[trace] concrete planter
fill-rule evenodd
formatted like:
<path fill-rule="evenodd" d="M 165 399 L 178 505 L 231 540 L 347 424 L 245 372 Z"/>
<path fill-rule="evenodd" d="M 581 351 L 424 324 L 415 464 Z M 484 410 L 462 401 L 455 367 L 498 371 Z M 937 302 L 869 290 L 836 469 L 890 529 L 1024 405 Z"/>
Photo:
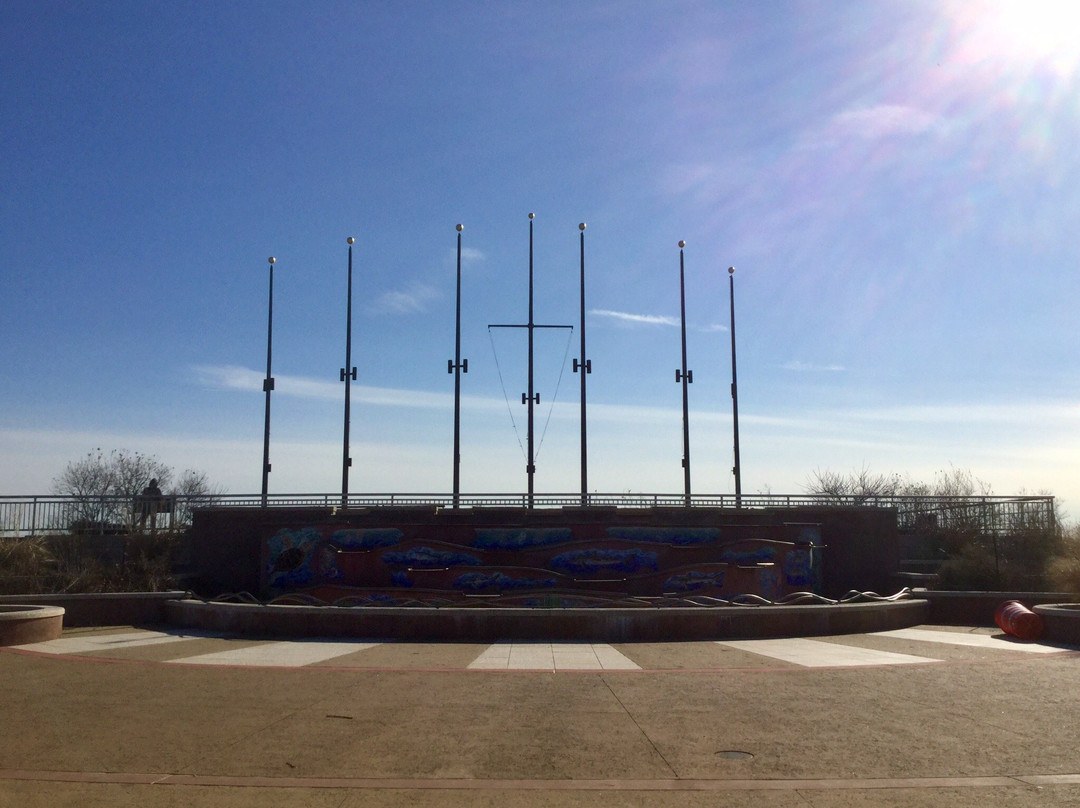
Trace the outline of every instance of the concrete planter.
<path fill-rule="evenodd" d="M 103 593 L 59 593 L 0 596 L 0 603 L 23 608 L 27 603 L 44 604 L 60 607 L 65 614 L 64 623 L 68 628 L 94 626 L 156 624 L 165 622 L 164 602 L 186 597 L 186 592 L 177 590 L 165 592 Z"/>
<path fill-rule="evenodd" d="M 165 604 L 170 624 L 237 635 L 310 637 L 315 636 L 354 637 L 424 641 L 493 641 L 507 639 L 556 641 L 647 642 L 820 635 L 870 632 L 909 627 L 925 622 L 928 608 L 924 600 L 829 605 L 689 608 L 592 608 L 546 609 L 510 608 L 328 607 L 218 603 L 176 599 Z"/>
<path fill-rule="evenodd" d="M 994 612 L 1001 603 L 1011 600 L 1019 601 L 1029 608 L 1044 604 L 1060 604 L 1076 598 L 1076 594 L 1064 593 L 1032 592 L 927 590 L 916 588 L 912 592 L 913 597 L 926 600 L 929 604 L 928 623 L 945 625 L 994 626 Z"/>
<path fill-rule="evenodd" d="M 20 605 L 0 605 L 0 646 L 31 644 L 59 638 L 62 634 L 64 609 L 59 607 L 39 605 L 22 604 Z"/>
<path fill-rule="evenodd" d="M 1044 631 L 1042 639 L 1049 641 L 1070 644 L 1080 644 L 1080 604 L 1074 603 L 1060 603 L 1054 604 L 1036 605 L 1032 610 L 1043 619 Z"/>

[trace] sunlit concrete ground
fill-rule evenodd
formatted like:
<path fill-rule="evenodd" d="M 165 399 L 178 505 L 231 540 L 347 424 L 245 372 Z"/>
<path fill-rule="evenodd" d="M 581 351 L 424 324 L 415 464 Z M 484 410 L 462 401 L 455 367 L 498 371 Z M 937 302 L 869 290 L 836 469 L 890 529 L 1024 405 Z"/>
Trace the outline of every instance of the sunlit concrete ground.
<path fill-rule="evenodd" d="M 1011 642 L 995 630 L 924 626 L 913 630 L 814 639 L 640 644 L 457 644 L 255 640 L 132 627 L 67 631 L 61 641 L 0 651 L 0 806 L 105 805 L 310 805 L 319 806 L 464 805 L 849 806 L 1080 805 L 1080 655 L 1071 648 Z"/>

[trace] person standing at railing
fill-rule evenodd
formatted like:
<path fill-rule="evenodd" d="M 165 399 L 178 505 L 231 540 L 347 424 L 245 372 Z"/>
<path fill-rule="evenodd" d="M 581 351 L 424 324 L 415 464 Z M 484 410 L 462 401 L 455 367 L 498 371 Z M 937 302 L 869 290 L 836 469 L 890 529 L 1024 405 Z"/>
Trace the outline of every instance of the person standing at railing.
<path fill-rule="evenodd" d="M 137 498 L 136 505 L 140 515 L 139 526 L 143 529 L 149 518 L 152 533 L 156 531 L 157 514 L 163 503 L 164 497 L 156 479 L 151 479 L 150 483 L 145 487 Z"/>

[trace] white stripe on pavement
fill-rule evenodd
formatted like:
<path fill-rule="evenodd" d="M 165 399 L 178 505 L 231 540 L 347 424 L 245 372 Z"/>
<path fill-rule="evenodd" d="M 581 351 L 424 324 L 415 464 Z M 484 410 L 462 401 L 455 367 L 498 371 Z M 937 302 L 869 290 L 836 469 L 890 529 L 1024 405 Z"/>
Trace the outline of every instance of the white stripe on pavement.
<path fill-rule="evenodd" d="M 911 628 L 877 632 L 869 635 L 921 641 L 998 650 L 1009 650 L 1033 653 L 1059 653 L 1068 649 L 994 636 L 948 631 L 939 631 Z"/>
<path fill-rule="evenodd" d="M 941 661 L 924 657 L 869 649 L 801 638 L 720 641 L 719 645 L 807 667 L 873 666 L 937 662 Z"/>
<path fill-rule="evenodd" d="M 169 660 L 172 664 L 222 665 L 288 667 L 299 667 L 313 664 L 374 647 L 381 643 L 318 641 L 287 641 L 265 643 L 257 645 Z"/>
<path fill-rule="evenodd" d="M 508 668 L 512 643 L 497 643 L 490 646 L 468 665 L 468 669 L 493 670 Z"/>
<path fill-rule="evenodd" d="M 604 670 L 640 670 L 640 666 L 635 663 L 610 645 L 606 644 L 595 644 L 592 648 L 599 662 Z"/>
<path fill-rule="evenodd" d="M 639 666 L 608 644 L 572 643 L 553 643 L 501 642 L 489 647 L 467 666 L 471 670 L 538 670 L 545 671 L 568 670 L 640 670 Z"/>
<path fill-rule="evenodd" d="M 142 630 L 129 632 L 72 636 L 14 647 L 19 649 L 52 654 L 81 654 L 94 653 L 181 641 L 219 635 L 196 632 L 164 632 Z"/>

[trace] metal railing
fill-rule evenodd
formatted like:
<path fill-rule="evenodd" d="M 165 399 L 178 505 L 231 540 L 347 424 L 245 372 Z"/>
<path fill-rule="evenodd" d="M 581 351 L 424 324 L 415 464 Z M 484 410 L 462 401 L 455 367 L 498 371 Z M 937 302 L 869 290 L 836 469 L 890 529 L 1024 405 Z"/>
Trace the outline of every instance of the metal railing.
<path fill-rule="evenodd" d="M 1030 528 L 1051 529 L 1056 526 L 1053 496 L 983 496 L 961 497 L 903 496 L 884 497 L 762 494 L 736 496 L 732 494 L 700 494 L 689 497 L 673 493 L 549 494 L 459 494 L 456 504 L 463 508 L 554 508 L 577 507 L 649 508 L 668 507 L 752 508 L 877 507 L 895 508 L 900 531 L 967 528 L 986 533 L 1002 534 Z M 73 532 L 91 534 L 122 533 L 148 529 L 137 504 L 129 497 L 0 496 L 0 537 Z M 261 494 L 166 497 L 168 509 L 152 515 L 154 529 L 179 530 L 189 526 L 194 510 L 211 506 L 262 508 Z M 409 507 L 423 506 L 453 508 L 456 500 L 452 494 L 393 493 L 385 494 L 350 494 L 348 508 Z M 267 497 L 267 507 L 341 507 L 341 494 L 274 494 Z"/>

